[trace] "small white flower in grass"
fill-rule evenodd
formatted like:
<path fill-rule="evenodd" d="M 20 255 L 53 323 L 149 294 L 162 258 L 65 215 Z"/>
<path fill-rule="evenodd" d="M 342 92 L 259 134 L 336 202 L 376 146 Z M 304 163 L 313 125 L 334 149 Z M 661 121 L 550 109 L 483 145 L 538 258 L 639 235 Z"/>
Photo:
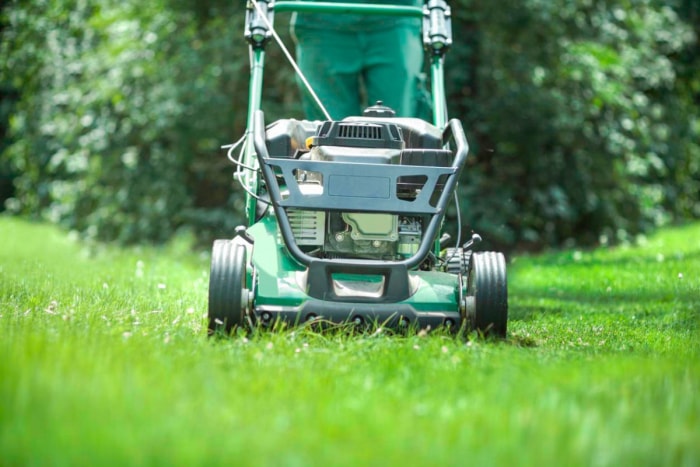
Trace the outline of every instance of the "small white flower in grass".
<path fill-rule="evenodd" d="M 296 348 L 295 350 L 295 354 L 296 352 L 297 354 L 301 352 L 301 349 L 300 348 Z"/>
<path fill-rule="evenodd" d="M 271 348 L 272 350 L 273 346 L 272 342 L 270 342 L 266 345 L 266 349 L 270 350 Z"/>
<path fill-rule="evenodd" d="M 166 337 L 164 339 L 164 343 L 167 344 L 170 342 L 170 335 L 166 335 Z"/>
<path fill-rule="evenodd" d="M 678 278 L 680 279 L 684 279 L 682 278 L 684 277 L 682 272 L 679 272 L 678 274 Z"/>
<path fill-rule="evenodd" d="M 419 350 L 420 348 L 420 346 L 416 344 L 413 346 L 414 351 L 415 350 Z"/>
<path fill-rule="evenodd" d="M 665 260 L 665 256 L 661 253 L 658 253 L 656 256 L 656 261 L 659 262 L 663 262 Z"/>
<path fill-rule="evenodd" d="M 109 287 L 110 286 L 106 283 L 103 283 L 102 286 L 103 289 L 108 289 Z"/>
<path fill-rule="evenodd" d="M 52 315 L 57 313 L 55 311 L 58 304 L 59 303 L 55 300 L 52 300 L 49 304 L 45 311 L 47 313 Z"/>
<path fill-rule="evenodd" d="M 441 352 L 445 354 L 447 354 L 449 351 L 447 347 L 446 346 L 442 346 L 441 348 Z"/>
<path fill-rule="evenodd" d="M 195 310 L 194 309 L 193 307 L 190 307 L 186 309 L 186 313 L 189 314 L 193 314 Z"/>
<path fill-rule="evenodd" d="M 217 318 L 215 319 L 215 323 L 219 325 L 223 325 L 224 323 L 224 322 Z"/>
<path fill-rule="evenodd" d="M 162 290 L 166 289 L 166 284 L 162 283 L 159 283 L 157 286 L 158 289 Z"/>
<path fill-rule="evenodd" d="M 126 339 L 130 338 L 132 335 L 132 333 L 127 331 L 128 332 L 124 332 L 122 335 L 123 338 Z"/>
<path fill-rule="evenodd" d="M 583 255 L 581 251 L 575 251 L 573 254 L 573 260 L 576 262 L 581 261 L 581 260 L 583 257 Z"/>

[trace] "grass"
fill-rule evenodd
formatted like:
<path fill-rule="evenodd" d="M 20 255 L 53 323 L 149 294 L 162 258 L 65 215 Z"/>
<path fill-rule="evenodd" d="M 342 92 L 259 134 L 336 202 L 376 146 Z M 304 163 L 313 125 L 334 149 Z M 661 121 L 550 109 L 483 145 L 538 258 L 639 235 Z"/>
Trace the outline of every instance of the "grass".
<path fill-rule="evenodd" d="M 700 465 L 700 223 L 669 229 L 631 246 L 585 251 L 572 250 L 531 257 L 519 257 L 509 265 L 511 317 L 507 342 L 455 339 L 444 335 L 410 336 L 316 334 L 300 330 L 222 340 L 205 338 L 208 258 L 188 253 L 185 239 L 164 248 L 120 249 L 85 245 L 52 227 L 0 217 L 0 465 L 467 465 Z"/>

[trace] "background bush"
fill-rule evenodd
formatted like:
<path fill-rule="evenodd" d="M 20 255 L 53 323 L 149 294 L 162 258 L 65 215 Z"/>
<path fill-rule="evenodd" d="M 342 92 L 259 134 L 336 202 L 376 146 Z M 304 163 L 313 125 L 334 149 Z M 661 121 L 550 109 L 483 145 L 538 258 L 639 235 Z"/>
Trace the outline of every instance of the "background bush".
<path fill-rule="evenodd" d="M 522 248 L 619 240 L 679 218 L 700 217 L 700 125 L 697 113 L 700 93 L 700 54 L 697 40 L 700 8 L 694 0 L 631 0 L 585 1 L 549 0 L 502 1 L 452 0 L 455 43 L 446 63 L 450 115 L 463 120 L 473 153 L 459 190 L 464 224 L 502 248 Z M 192 229 L 203 242 L 231 233 L 233 226 L 243 222 L 243 194 L 232 182 L 232 168 L 220 147 L 244 134 L 247 101 L 248 51 L 242 37 L 244 16 L 242 3 L 217 0 L 156 0 L 149 2 L 98 0 L 11 1 L 3 7 L 0 86 L 3 139 L 0 169 L 9 211 L 47 218 L 94 238 L 124 242 L 163 242 L 181 228 Z M 274 44 L 268 48 L 264 107 L 268 118 L 301 117 L 292 70 Z M 277 28 L 289 44 L 285 15 L 277 15 Z M 454 231 L 455 209 L 451 209 L 448 222 Z"/>

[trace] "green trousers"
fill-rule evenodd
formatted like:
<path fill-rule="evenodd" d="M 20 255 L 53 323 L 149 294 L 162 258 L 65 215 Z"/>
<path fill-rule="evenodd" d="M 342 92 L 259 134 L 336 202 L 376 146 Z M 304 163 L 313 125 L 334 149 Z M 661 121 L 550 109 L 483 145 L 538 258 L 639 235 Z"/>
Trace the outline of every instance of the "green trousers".
<path fill-rule="evenodd" d="M 379 101 L 394 109 L 399 117 L 417 116 L 419 98 L 424 91 L 423 80 L 423 52 L 420 28 L 415 25 L 387 20 L 381 27 L 373 28 L 325 29 L 296 27 L 294 33 L 298 65 L 333 119 L 337 120 L 349 116 L 361 115 L 364 108 Z M 325 119 L 320 109 L 299 79 L 304 110 L 308 119 Z"/>

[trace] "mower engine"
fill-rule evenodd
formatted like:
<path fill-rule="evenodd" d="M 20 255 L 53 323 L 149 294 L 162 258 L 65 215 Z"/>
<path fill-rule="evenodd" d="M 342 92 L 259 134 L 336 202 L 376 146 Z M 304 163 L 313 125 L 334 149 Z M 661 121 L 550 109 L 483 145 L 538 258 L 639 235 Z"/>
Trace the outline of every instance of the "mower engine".
<path fill-rule="evenodd" d="M 421 242 L 424 220 L 419 216 L 401 216 L 381 213 L 295 210 L 289 210 L 290 222 L 297 244 L 308 251 L 314 250 L 317 256 L 325 258 L 360 258 L 390 260 L 399 260 L 407 258 L 415 254 Z M 315 135 L 308 140 L 307 145 L 310 149 L 298 158 L 305 160 L 350 163 L 364 163 L 379 164 L 378 172 L 382 164 L 400 164 L 405 161 L 405 145 L 401 128 L 396 124 L 387 122 L 325 121 Z M 321 195 L 323 190 L 322 174 L 299 169 L 295 175 L 300 189 L 305 196 Z M 420 176 L 400 177 L 396 185 L 399 199 L 409 201 L 414 200 L 425 182 Z M 364 179 L 366 185 L 352 188 L 359 193 L 386 189 L 386 185 L 372 186 L 370 177 Z M 373 193 L 381 197 L 384 193 Z"/>

